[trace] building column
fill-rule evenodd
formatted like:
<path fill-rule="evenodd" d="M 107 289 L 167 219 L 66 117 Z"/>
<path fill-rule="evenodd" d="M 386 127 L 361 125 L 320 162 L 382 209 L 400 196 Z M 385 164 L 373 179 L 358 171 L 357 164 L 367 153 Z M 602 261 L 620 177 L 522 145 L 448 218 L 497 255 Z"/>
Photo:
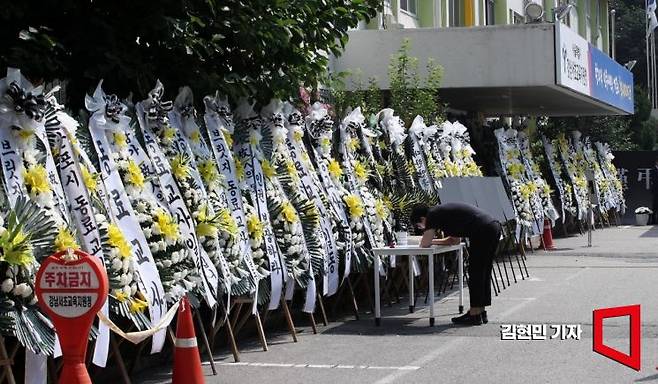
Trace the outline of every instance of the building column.
<path fill-rule="evenodd" d="M 586 12 L 587 0 L 577 0 L 577 7 L 578 31 L 579 35 L 589 41 L 589 37 L 587 35 L 587 22 L 588 24 Z"/>
<path fill-rule="evenodd" d="M 507 0 L 495 0 L 494 7 L 495 13 L 494 18 L 495 16 L 495 25 L 505 25 L 511 23 L 508 19 L 509 11 L 507 3 Z"/>
<path fill-rule="evenodd" d="M 604 0 L 600 0 L 601 2 L 600 9 L 601 14 L 600 16 L 601 20 L 601 24 L 602 30 L 601 31 L 602 45 L 603 51 L 610 55 L 610 50 L 609 41 L 610 37 L 609 24 L 610 23 L 609 16 L 609 5 L 608 1 Z"/>
<path fill-rule="evenodd" d="M 464 26 L 470 27 L 475 25 L 475 15 L 474 0 L 465 0 L 463 1 L 464 5 Z"/>
<path fill-rule="evenodd" d="M 435 2 L 440 2 L 440 0 L 417 0 L 417 15 L 420 27 L 428 28 L 440 26 L 438 20 L 435 20 Z"/>

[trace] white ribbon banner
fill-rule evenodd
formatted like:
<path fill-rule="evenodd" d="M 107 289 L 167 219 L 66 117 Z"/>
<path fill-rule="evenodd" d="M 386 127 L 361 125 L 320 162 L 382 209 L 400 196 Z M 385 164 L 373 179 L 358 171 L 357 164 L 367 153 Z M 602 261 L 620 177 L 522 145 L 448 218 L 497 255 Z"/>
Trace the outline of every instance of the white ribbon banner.
<path fill-rule="evenodd" d="M 140 118 L 140 123 L 145 145 L 163 194 L 172 214 L 176 217 L 186 247 L 193 253 L 195 265 L 202 279 L 205 300 L 212 309 L 216 304 L 218 277 L 217 270 L 207 254 L 200 245 L 196 236 L 194 219 L 189 212 L 172 174 L 170 165 L 165 155 L 156 140 L 155 136 Z M 137 107 L 139 116 L 143 113 L 140 102 Z"/>
<path fill-rule="evenodd" d="M 147 296 L 149 312 L 152 325 L 157 324 L 166 311 L 165 292 L 156 266 L 147 241 L 143 233 L 122 182 L 116 165 L 111 155 L 112 151 L 106 136 L 106 122 L 103 109 L 93 114 L 89 122 L 89 130 L 98 156 L 103 183 L 109 199 L 111 213 L 133 249 L 137 268 L 142 285 L 141 290 Z M 157 353 L 161 351 L 165 341 L 166 335 L 165 330 L 154 334 L 152 344 L 151 353 Z"/>
<path fill-rule="evenodd" d="M 312 176 L 316 173 L 311 164 L 303 159 L 308 159 L 308 154 L 303 146 L 299 143 L 293 140 L 289 136 L 286 141 L 290 156 L 294 163 L 300 178 L 300 182 L 308 197 L 314 200 L 315 204 L 320 216 L 320 227 L 324 240 L 323 244 L 325 249 L 326 256 L 324 261 L 325 267 L 323 290 L 323 295 L 332 295 L 337 291 L 339 283 L 338 262 L 338 252 L 332 228 L 331 218 L 323 202 L 321 195 L 322 191 L 320 186 L 316 183 Z M 291 129 L 289 133 L 293 132 Z"/>
<path fill-rule="evenodd" d="M 269 308 L 271 310 L 278 308 L 280 300 L 285 273 L 283 269 L 283 263 L 281 254 L 275 239 L 267 206 L 265 185 L 261 165 L 255 154 L 251 144 L 247 143 L 236 145 L 236 152 L 238 156 L 244 164 L 244 168 L 245 178 L 249 187 L 249 192 L 254 203 L 260 219 L 264 226 L 264 239 L 266 247 L 266 251 L 270 265 L 271 293 Z"/>
<path fill-rule="evenodd" d="M 221 119 L 213 113 L 206 113 L 204 117 L 213 155 L 216 161 L 220 174 L 224 176 L 226 180 L 226 187 L 222 189 L 222 197 L 229 208 L 234 219 L 238 225 L 239 233 L 239 244 L 242 256 L 251 275 L 254 280 L 256 289 L 254 297 L 257 297 L 258 287 L 258 283 L 261 278 L 253 261 L 243 204 L 242 197 L 239 187 L 239 182 L 237 178 L 235 161 L 232 153 L 226 141 L 221 127 L 223 126 L 218 119 Z M 254 300 L 253 313 L 257 310 L 256 300 Z"/>

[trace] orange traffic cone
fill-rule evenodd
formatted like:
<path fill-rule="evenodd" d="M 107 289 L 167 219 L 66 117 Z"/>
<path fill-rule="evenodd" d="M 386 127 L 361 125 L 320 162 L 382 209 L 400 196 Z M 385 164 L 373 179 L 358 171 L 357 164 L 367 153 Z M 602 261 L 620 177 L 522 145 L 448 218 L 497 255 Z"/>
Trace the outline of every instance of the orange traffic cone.
<path fill-rule="evenodd" d="M 204 376 L 202 372 L 200 355 L 198 350 L 191 310 L 187 297 L 182 297 L 178 313 L 177 327 L 175 344 L 173 376 L 172 384 L 201 384 L 205 383 Z"/>
<path fill-rule="evenodd" d="M 552 233 L 551 222 L 547 219 L 545 219 L 544 224 L 543 238 L 544 248 L 546 250 L 551 250 L 555 249 L 555 247 L 553 243 Z"/>

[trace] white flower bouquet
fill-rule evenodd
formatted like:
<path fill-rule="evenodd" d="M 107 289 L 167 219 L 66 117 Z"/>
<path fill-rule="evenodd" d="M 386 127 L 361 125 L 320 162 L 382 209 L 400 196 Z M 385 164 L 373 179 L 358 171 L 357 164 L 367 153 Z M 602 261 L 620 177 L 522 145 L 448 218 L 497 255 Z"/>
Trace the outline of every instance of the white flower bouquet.
<path fill-rule="evenodd" d="M 198 209 L 193 212 L 197 225 L 196 231 L 200 241 L 219 269 L 220 267 L 218 253 L 225 258 L 229 268 L 229 273 L 232 278 L 231 285 L 231 294 L 236 295 L 245 295 L 253 290 L 253 282 L 244 264 L 244 260 L 238 243 L 239 231 L 238 225 L 223 197 L 226 192 L 225 178 L 219 173 L 217 165 L 199 131 L 195 130 L 186 135 L 191 145 L 198 171 L 199 177 L 207 191 L 208 201 L 200 205 Z M 220 249 L 213 249 L 216 245 Z"/>

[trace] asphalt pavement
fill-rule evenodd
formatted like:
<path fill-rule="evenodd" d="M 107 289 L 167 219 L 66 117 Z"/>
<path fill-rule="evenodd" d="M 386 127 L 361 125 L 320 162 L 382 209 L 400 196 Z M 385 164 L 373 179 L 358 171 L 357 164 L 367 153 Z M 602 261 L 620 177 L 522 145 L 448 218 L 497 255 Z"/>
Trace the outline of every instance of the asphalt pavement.
<path fill-rule="evenodd" d="M 293 343 L 288 334 L 268 334 L 269 351 L 263 352 L 256 340 L 240 340 L 241 362 L 235 364 L 228 350 L 216 354 L 218 375 L 214 377 L 206 362 L 203 367 L 207 383 L 308 383 L 321 384 L 376 383 L 631 383 L 658 382 L 658 227 L 626 227 L 601 228 L 593 233 L 593 247 L 587 247 L 587 236 L 579 236 L 555 240 L 557 250 L 550 252 L 538 250 L 526 256 L 530 277 L 523 280 L 516 269 L 518 283 L 513 282 L 496 297 L 488 311 L 490 323 L 475 327 L 454 327 L 449 319 L 457 314 L 458 298 L 456 290 L 435 301 L 436 326 L 428 327 L 428 310 L 420 299 L 415 313 L 409 315 L 406 301 L 392 307 L 382 305 L 383 321 L 381 327 L 375 327 L 371 313 L 357 321 L 351 318 L 319 327 L 319 333 L 313 335 L 309 327 L 302 327 L 298 343 Z M 592 351 L 592 313 L 593 309 L 641 304 L 641 371 L 635 371 Z M 629 318 L 621 317 L 604 320 L 604 343 L 621 351 L 629 351 Z M 537 329 L 547 326 L 547 340 L 501 340 L 501 327 L 514 324 L 534 324 Z M 143 372 L 134 382 L 147 383 L 164 383 L 170 380 L 170 367 Z M 582 330 L 579 340 L 550 338 L 563 325 L 571 325 Z"/>

